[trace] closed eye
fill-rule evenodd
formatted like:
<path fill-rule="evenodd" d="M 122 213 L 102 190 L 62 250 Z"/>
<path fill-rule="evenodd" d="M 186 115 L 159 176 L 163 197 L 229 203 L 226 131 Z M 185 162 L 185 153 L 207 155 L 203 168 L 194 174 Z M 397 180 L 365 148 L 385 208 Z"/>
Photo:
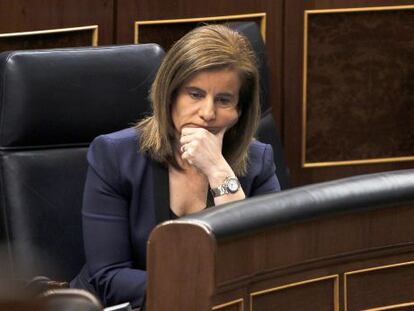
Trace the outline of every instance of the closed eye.
<path fill-rule="evenodd" d="M 228 106 L 233 106 L 237 105 L 237 104 L 234 99 L 233 96 L 218 96 L 215 101 L 218 105 L 227 107 Z"/>
<path fill-rule="evenodd" d="M 196 100 L 200 99 L 204 97 L 204 95 L 198 92 L 190 92 L 192 91 L 188 92 L 189 96 L 193 99 L 197 99 Z"/>
<path fill-rule="evenodd" d="M 191 98 L 195 100 L 199 100 L 203 98 L 205 95 L 205 93 L 201 90 L 197 88 L 191 87 L 190 87 L 186 89 L 187 93 L 190 97 Z"/>

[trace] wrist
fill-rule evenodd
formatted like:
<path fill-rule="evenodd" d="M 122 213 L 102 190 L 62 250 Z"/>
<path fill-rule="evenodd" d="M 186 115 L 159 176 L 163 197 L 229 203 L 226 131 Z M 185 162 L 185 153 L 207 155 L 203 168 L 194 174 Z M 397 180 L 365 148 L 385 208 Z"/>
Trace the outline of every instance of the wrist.
<path fill-rule="evenodd" d="M 234 173 L 230 166 L 226 163 L 226 165 L 215 166 L 207 175 L 208 180 L 211 188 L 217 187 L 222 184 L 227 177 L 232 177 L 236 175 Z"/>
<path fill-rule="evenodd" d="M 214 188 L 219 186 L 223 183 L 226 178 L 230 176 L 234 176 L 234 174 L 233 173 L 217 172 L 212 176 L 208 178 L 209 182 L 210 188 Z"/>

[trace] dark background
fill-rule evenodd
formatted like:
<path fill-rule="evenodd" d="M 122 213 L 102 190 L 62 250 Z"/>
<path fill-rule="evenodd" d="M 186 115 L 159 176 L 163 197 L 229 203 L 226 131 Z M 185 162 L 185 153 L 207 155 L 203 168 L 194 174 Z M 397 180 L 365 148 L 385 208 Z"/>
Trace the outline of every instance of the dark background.
<path fill-rule="evenodd" d="M 228 0 L 222 1 L 181 0 L 1 0 L 0 5 L 0 50 L 78 46 L 92 45 L 94 29 L 37 33 L 29 35 L 9 33 L 27 32 L 97 25 L 98 45 L 135 43 L 135 22 L 154 21 L 149 24 L 140 24 L 138 42 L 157 42 L 166 48 L 184 33 L 208 17 L 219 22 L 239 20 L 252 20 L 265 28 L 265 36 L 271 79 L 271 98 L 273 113 L 282 137 L 286 160 L 291 172 L 293 185 L 306 184 L 359 174 L 414 167 L 414 28 L 414 0 Z M 192 22 L 178 22 L 173 20 L 193 18 Z M 240 15 L 265 13 L 265 17 Z M 359 8 L 369 9 L 360 13 Z M 340 8 L 340 11 L 324 11 Z M 386 6 L 385 10 L 376 8 Z M 163 24 L 158 21 L 170 21 Z"/>

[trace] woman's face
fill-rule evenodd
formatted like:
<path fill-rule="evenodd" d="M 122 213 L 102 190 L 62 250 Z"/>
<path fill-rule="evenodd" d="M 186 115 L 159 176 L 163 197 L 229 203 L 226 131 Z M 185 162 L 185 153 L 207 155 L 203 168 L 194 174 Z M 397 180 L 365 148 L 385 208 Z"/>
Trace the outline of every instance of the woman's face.
<path fill-rule="evenodd" d="M 179 136 L 183 127 L 202 127 L 215 134 L 222 130 L 226 130 L 233 126 L 237 122 L 239 115 L 238 105 L 239 93 L 241 82 L 237 71 L 232 69 L 221 69 L 217 70 L 206 70 L 195 74 L 182 85 L 178 92 L 176 99 L 172 105 L 172 121 Z"/>

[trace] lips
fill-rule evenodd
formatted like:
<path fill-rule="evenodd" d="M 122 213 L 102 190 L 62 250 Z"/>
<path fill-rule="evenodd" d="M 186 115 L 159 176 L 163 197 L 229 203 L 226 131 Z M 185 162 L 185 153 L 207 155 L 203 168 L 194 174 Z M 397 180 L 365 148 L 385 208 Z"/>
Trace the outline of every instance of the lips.
<path fill-rule="evenodd" d="M 216 134 L 221 130 L 218 128 L 206 128 L 208 131 L 214 134 Z"/>

